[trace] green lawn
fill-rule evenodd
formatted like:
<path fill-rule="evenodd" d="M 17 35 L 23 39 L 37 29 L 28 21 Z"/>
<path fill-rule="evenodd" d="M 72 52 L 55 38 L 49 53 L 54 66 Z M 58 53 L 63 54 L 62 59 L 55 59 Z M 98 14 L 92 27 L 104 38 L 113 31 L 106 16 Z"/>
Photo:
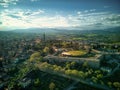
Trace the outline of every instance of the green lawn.
<path fill-rule="evenodd" d="M 72 51 L 66 52 L 72 56 L 81 56 L 86 54 L 88 52 L 81 50 L 75 50 L 77 51 Z"/>

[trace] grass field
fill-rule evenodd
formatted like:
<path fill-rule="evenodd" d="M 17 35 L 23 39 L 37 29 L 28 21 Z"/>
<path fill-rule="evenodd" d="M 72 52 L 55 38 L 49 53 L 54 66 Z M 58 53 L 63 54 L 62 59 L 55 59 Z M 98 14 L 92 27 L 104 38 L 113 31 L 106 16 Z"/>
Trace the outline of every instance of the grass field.
<path fill-rule="evenodd" d="M 87 52 L 82 50 L 79 50 L 75 51 L 68 51 L 67 53 L 72 56 L 81 56 L 86 54 Z"/>

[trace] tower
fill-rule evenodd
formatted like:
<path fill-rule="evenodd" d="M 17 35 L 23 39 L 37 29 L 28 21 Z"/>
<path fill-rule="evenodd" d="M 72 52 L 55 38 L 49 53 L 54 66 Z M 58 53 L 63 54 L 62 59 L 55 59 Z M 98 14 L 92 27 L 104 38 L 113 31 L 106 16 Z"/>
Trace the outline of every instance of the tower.
<path fill-rule="evenodd" d="M 45 37 L 45 32 L 43 35 L 43 39 L 44 43 L 46 38 Z"/>

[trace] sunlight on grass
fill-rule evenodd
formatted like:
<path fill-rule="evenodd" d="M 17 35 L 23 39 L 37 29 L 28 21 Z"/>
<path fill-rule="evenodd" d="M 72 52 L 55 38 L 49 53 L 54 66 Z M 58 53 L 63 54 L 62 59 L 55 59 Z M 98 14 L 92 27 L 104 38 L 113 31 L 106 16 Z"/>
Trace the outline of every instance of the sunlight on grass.
<path fill-rule="evenodd" d="M 79 51 L 71 51 L 67 52 L 69 55 L 74 56 L 81 56 L 86 54 L 88 52 L 81 50 Z"/>

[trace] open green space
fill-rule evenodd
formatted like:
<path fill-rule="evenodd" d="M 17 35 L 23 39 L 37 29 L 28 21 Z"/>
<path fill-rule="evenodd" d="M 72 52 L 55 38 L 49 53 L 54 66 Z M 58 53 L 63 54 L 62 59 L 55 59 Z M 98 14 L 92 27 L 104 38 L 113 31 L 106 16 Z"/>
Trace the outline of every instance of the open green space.
<path fill-rule="evenodd" d="M 65 52 L 71 56 L 82 56 L 86 54 L 87 54 L 87 52 L 82 50 L 74 50 L 76 51 L 71 51 Z"/>

